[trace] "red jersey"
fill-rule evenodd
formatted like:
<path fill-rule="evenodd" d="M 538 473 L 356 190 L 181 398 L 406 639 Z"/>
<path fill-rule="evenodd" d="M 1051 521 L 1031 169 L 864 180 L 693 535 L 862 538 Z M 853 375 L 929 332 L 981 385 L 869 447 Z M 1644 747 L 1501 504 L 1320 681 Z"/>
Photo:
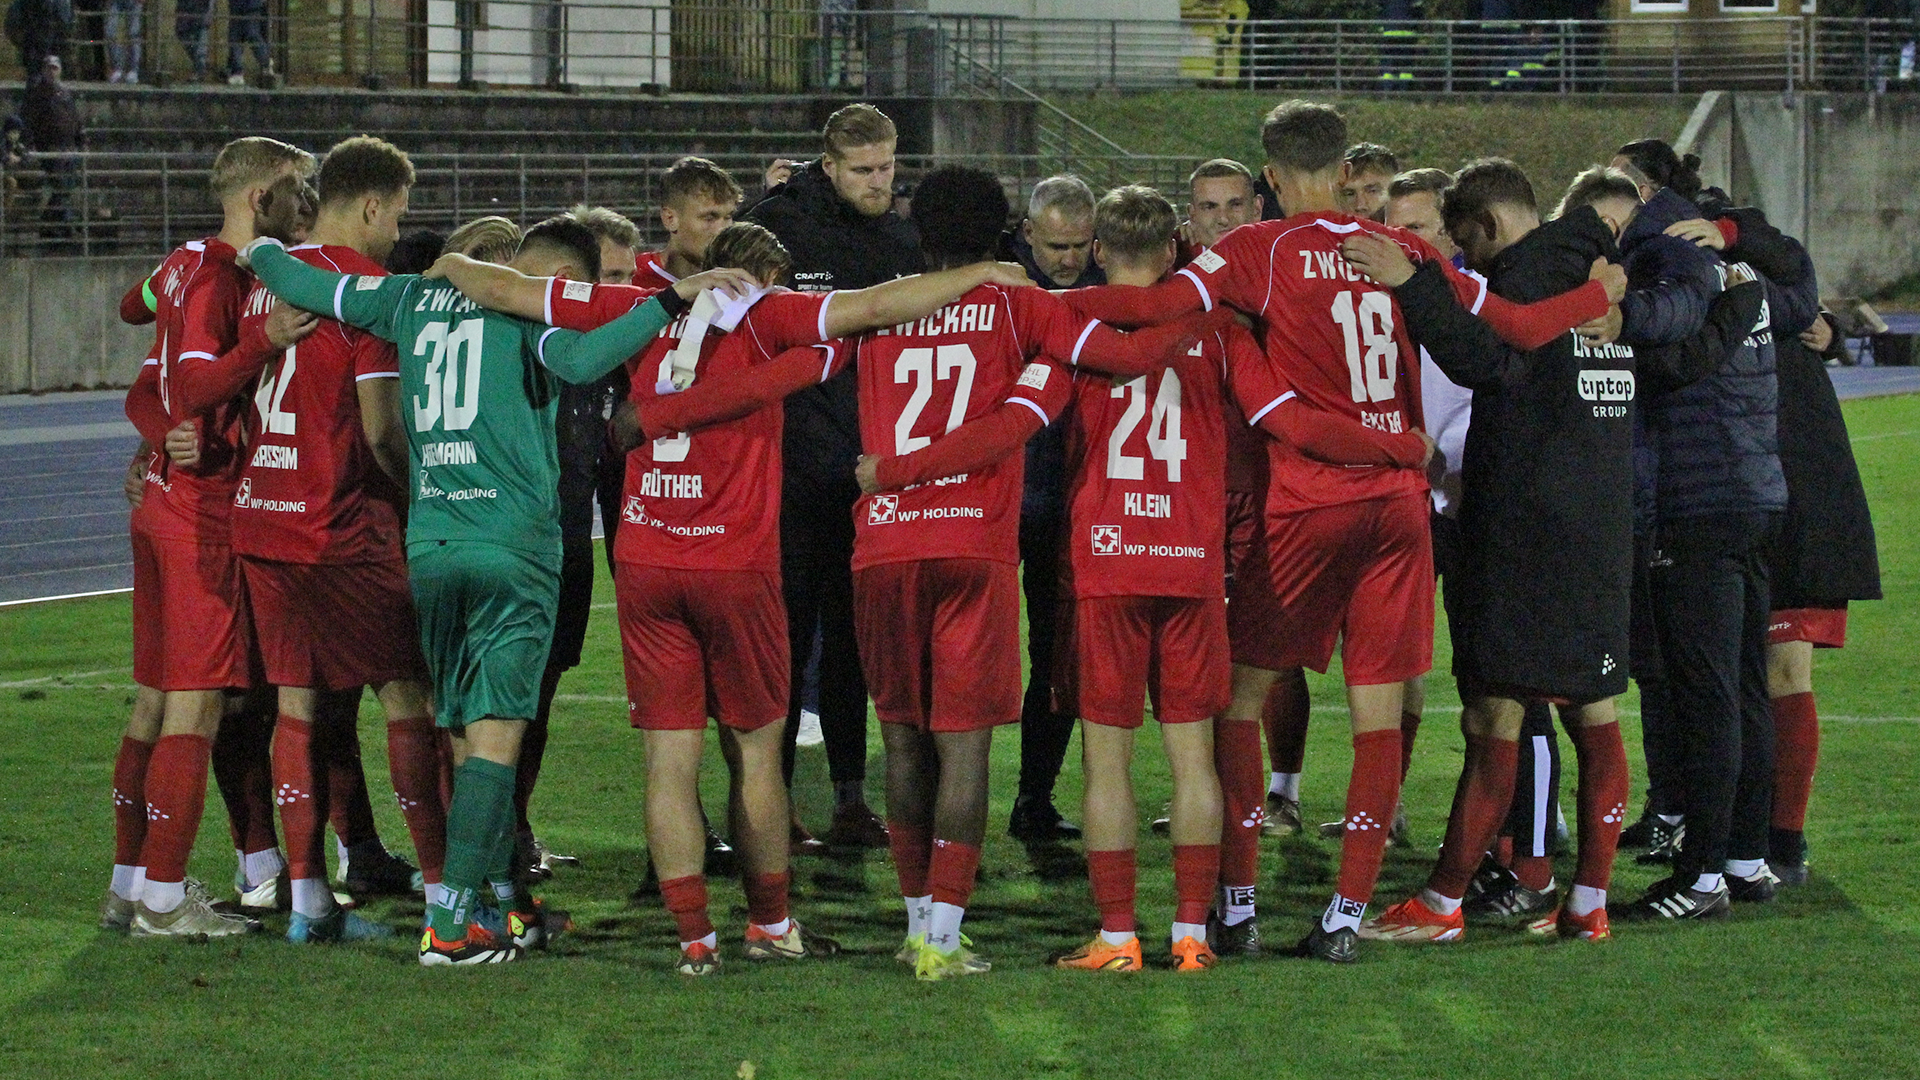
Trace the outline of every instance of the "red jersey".
<path fill-rule="evenodd" d="M 982 285 L 925 319 L 868 334 L 859 339 L 858 386 L 862 441 L 865 453 L 904 456 L 1009 400 L 1021 400 L 1049 423 L 1064 402 L 1069 373 L 1048 363 L 1029 364 L 1044 355 L 1071 363 L 1100 321 L 1077 315 L 1057 297 L 1038 289 Z M 1024 475 L 1024 456 L 1016 453 L 973 473 L 947 477 L 901 491 L 861 496 L 854 508 L 856 534 L 853 567 L 937 558 L 976 558 L 1018 563 L 1018 522 Z"/>
<path fill-rule="evenodd" d="M 249 417 L 246 461 L 233 502 L 233 547 L 237 553 L 284 562 L 340 564 L 384 561 L 405 556 L 401 507 L 406 493 L 380 469 L 366 438 L 358 398 L 358 384 L 369 379 L 398 379 L 396 347 L 370 333 L 324 318 L 314 332 L 286 350 L 262 372 Z M 384 277 L 386 271 L 376 262 L 348 246 L 302 245 L 288 251 L 313 266 L 338 273 Z M 247 296 L 243 324 L 264 323 L 275 299 L 258 283 Z"/>
<path fill-rule="evenodd" d="M 777 404 L 729 421 L 653 440 L 628 454 L 620 529 L 615 533 L 615 561 L 676 569 L 778 571 L 784 409 Z M 780 290 L 759 298 L 731 334 L 707 333 L 694 374 L 696 381 L 767 362 L 787 348 L 821 341 L 827 294 L 801 294 Z M 651 296 L 653 291 L 594 285 L 592 297 L 558 283 L 550 289 L 549 307 L 558 325 L 587 330 L 632 307 L 631 292 Z M 683 312 L 629 365 L 631 395 L 637 407 L 660 395 L 662 386 L 670 387 L 671 353 L 678 346 L 688 318 Z"/>
<path fill-rule="evenodd" d="M 174 425 L 193 417 L 199 420 L 201 462 L 192 469 L 173 468 L 161 447 L 156 447 L 136 525 L 157 537 L 211 544 L 229 543 L 231 511 L 241 466 L 245 419 L 250 403 L 241 395 L 191 417 L 174 397 L 172 385 L 182 365 L 213 362 L 238 343 L 242 306 L 253 279 L 235 264 L 235 249 L 214 237 L 183 244 L 165 259 L 155 274 L 157 306 L 155 357 L 160 398 Z"/>
<path fill-rule="evenodd" d="M 1368 280 L 1347 263 L 1339 248 L 1352 233 L 1363 230 L 1383 234 L 1398 242 L 1414 260 L 1448 261 L 1411 232 L 1328 211 L 1238 227 L 1175 274 L 1198 290 L 1206 308 L 1222 302 L 1258 318 L 1265 354 L 1234 374 L 1238 396 L 1249 423 L 1291 391 L 1312 406 L 1396 434 L 1421 425 L 1418 353 L 1409 342 L 1391 291 Z M 1423 489 L 1418 471 L 1374 466 L 1343 467 L 1309 459 L 1271 439 L 1268 509 L 1286 512 L 1403 495 Z M 1264 387 L 1282 386 L 1269 398 L 1256 401 Z"/>
<path fill-rule="evenodd" d="M 1227 445 L 1226 334 L 1209 333 L 1170 365 L 1130 380 L 1078 373 L 1067 438 L 1071 514 L 1068 544 L 1075 597 L 1158 596 L 1217 598 L 1224 596 L 1225 476 Z M 1098 367 L 1097 355 L 1082 360 Z"/>
<path fill-rule="evenodd" d="M 661 289 L 675 284 L 679 279 L 667 270 L 665 264 L 666 256 L 664 252 L 645 252 L 639 256 L 633 281 L 636 286 L 654 289 Z"/>

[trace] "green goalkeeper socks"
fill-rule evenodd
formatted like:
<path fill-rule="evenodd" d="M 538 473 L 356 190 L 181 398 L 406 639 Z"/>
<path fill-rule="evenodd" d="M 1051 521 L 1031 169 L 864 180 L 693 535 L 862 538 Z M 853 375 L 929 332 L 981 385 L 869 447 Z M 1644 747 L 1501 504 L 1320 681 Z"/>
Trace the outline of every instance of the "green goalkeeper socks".
<path fill-rule="evenodd" d="M 429 898 L 429 922 L 436 936 L 448 941 L 464 938 L 478 890 L 484 888 L 503 837 L 512 837 L 516 768 L 471 756 L 455 770 L 453 798 L 448 812 L 446 856 L 440 894 Z"/>

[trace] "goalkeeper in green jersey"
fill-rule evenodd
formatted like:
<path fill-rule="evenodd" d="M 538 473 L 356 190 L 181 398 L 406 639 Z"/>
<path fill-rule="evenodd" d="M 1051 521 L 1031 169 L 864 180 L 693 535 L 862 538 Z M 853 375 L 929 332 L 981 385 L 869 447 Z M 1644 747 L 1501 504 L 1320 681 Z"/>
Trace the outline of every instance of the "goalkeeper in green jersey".
<path fill-rule="evenodd" d="M 684 280 L 590 334 L 554 329 L 479 307 L 450 284 L 413 275 L 367 276 L 335 274 L 309 266 L 270 241 L 251 245 L 244 254 L 266 288 L 288 303 L 369 331 L 397 345 L 410 460 L 407 554 L 421 637 L 433 681 L 437 722 L 453 734 L 456 768 L 443 881 L 431 890 L 419 957 L 423 965 L 500 963 L 520 958 L 523 948 L 544 945 L 553 917 L 515 890 L 510 873 L 516 760 L 527 719 L 533 715 L 557 607 L 561 554 L 557 499 L 556 380 L 589 383 L 640 351 L 704 288 L 746 281 L 739 271 L 714 270 Z M 598 278 L 599 241 L 582 225 L 557 217 L 530 228 L 510 265 L 529 276 L 565 278 L 588 285 Z M 504 916 L 503 926 L 483 919 L 477 896 L 490 880 Z"/>

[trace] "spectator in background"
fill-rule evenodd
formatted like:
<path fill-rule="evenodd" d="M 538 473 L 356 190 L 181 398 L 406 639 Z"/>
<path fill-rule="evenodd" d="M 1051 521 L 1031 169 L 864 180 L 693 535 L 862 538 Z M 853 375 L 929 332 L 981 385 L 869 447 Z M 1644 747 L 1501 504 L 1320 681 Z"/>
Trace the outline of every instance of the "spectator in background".
<path fill-rule="evenodd" d="M 1053 791 L 1072 733 L 1074 717 L 1054 712 L 1052 698 L 1052 666 L 1055 648 L 1055 608 L 1061 531 L 1065 524 L 1067 471 L 1063 422 L 1056 422 L 1039 431 L 1027 444 L 1019 539 L 1028 634 L 1030 676 L 1022 708 L 1020 782 L 1009 825 L 1009 834 L 1027 843 L 1040 843 L 1079 837 L 1079 827 L 1063 819 L 1053 804 Z M 1105 275 L 1092 260 L 1095 207 L 1094 193 L 1082 179 L 1069 174 L 1043 179 L 1033 188 L 1023 222 L 1002 236 L 1001 257 L 1021 263 L 1040 287 L 1052 290 L 1105 284 Z"/>
<path fill-rule="evenodd" d="M 193 81 L 203 82 L 207 79 L 209 39 L 213 0 L 176 0 L 175 32 L 190 62 Z"/>
<path fill-rule="evenodd" d="M 108 82 L 136 84 L 140 81 L 144 23 L 144 0 L 108 0 L 104 29 L 110 69 Z"/>
<path fill-rule="evenodd" d="M 71 241 L 76 212 L 72 204 L 79 166 L 77 155 L 84 138 L 84 129 L 73 94 L 61 79 L 63 61 L 55 54 L 44 58 L 39 76 L 28 83 L 20 112 L 26 146 L 35 153 L 46 179 L 47 193 L 42 218 L 42 237 L 49 240 Z"/>
<path fill-rule="evenodd" d="M 266 0 L 229 0 L 228 38 L 229 42 L 228 85 L 240 86 L 246 84 L 243 62 L 245 47 L 250 45 L 254 54 L 258 84 L 264 88 L 272 88 L 276 77 L 265 32 L 267 17 Z"/>
<path fill-rule="evenodd" d="M 72 0 L 12 0 L 7 9 L 4 28 L 8 39 L 19 51 L 21 69 L 30 84 L 36 73 L 42 71 L 47 57 L 67 53 L 73 22 Z"/>

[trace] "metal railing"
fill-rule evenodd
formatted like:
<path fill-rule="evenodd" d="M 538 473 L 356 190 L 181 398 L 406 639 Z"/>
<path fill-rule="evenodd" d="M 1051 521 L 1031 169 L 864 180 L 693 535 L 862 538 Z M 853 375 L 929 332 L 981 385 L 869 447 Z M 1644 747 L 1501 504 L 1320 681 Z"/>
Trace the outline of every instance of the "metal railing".
<path fill-rule="evenodd" d="M 211 152 L 81 152 L 37 162 L 8 174 L 5 200 L 0 202 L 0 257 L 146 255 L 156 259 L 180 243 L 218 231 L 220 214 L 205 191 Z M 678 154 L 581 153 L 577 154 L 429 153 L 411 155 L 417 178 L 402 231 L 426 228 L 445 232 L 479 215 L 501 214 L 527 225 L 581 202 L 611 206 L 630 216 L 643 230 L 648 245 L 665 243 L 655 210 L 661 204 L 660 176 Z M 1026 154 L 927 157 L 901 156 L 899 174 L 910 180 L 939 164 L 960 163 L 985 168 L 999 175 L 1016 202 L 1033 183 L 1064 168 L 1076 168 L 1100 185 L 1145 182 L 1171 194 L 1180 192 L 1196 159 L 1107 152 L 1067 157 Z M 736 153 L 713 155 L 750 192 L 756 192 L 770 155 Z M 808 138 L 798 136 L 787 157 L 801 157 Z"/>
<path fill-rule="evenodd" d="M 303 85 L 504 86 L 773 93 L 833 92 L 936 96 L 1010 84 L 1031 92 L 1208 85 L 1336 90 L 1409 89 L 1433 92 L 1482 92 L 1490 90 L 1685 92 L 1700 89 L 1883 89 L 1901 85 L 1901 50 L 1916 38 L 1912 21 L 1799 16 L 1693 18 L 1654 16 L 1599 21 L 1067 20 L 824 10 L 818 0 L 740 0 L 729 5 L 628 0 L 288 0 L 262 23 L 276 75 L 263 80 L 250 55 L 241 64 L 246 78 Z M 179 84 L 195 78 L 195 66 L 176 32 L 176 6 L 197 0 L 148 0 L 142 79 Z M 66 66 L 69 79 L 103 78 L 112 66 L 97 22 L 80 26 Z M 216 9 L 207 25 L 205 77 L 220 82 L 227 71 L 228 16 Z"/>

